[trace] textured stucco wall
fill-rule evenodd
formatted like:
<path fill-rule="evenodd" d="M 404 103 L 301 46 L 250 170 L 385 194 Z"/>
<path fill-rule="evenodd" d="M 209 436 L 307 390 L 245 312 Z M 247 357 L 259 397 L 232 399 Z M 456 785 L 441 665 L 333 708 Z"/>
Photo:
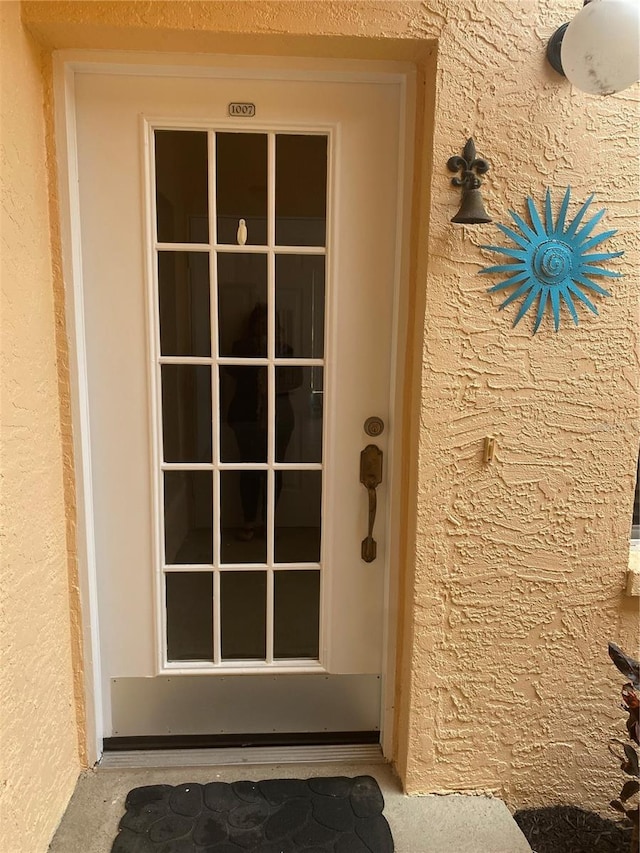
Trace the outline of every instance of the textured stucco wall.
<path fill-rule="evenodd" d="M 417 533 L 409 541 L 402 581 L 404 612 L 396 761 L 409 791 L 488 790 L 501 794 L 512 805 L 566 801 L 604 810 L 621 775 L 605 746 L 610 733 L 621 733 L 617 675 L 605 653 L 609 638 L 632 650 L 637 641 L 637 607 L 624 593 L 630 515 L 638 438 L 637 273 L 638 188 L 635 176 L 638 148 L 638 88 L 601 100 L 573 90 L 545 64 L 544 45 L 553 30 L 577 11 L 573 0 L 432 0 L 420 2 L 24 3 L 24 17 L 32 31 L 48 47 L 233 51 L 252 53 L 427 59 L 424 47 L 437 41 L 437 70 L 418 89 L 427 123 L 419 134 L 411 304 L 416 323 L 408 332 L 406 529 Z M 546 324 L 533 339 L 528 320 L 512 331 L 513 308 L 499 315 L 476 270 L 487 259 L 478 245 L 501 240 L 493 225 L 464 230 L 448 223 L 460 198 L 450 187 L 445 163 L 471 133 L 492 164 L 484 197 L 496 220 L 506 221 L 509 206 L 521 210 L 527 193 L 540 199 L 546 185 L 558 194 L 570 182 L 579 201 L 595 189 L 598 203 L 608 207 L 607 226 L 620 229 L 613 244 L 627 253 L 616 265 L 627 276 L 612 284 L 614 298 L 600 302 L 599 319 L 580 311 L 580 327 L 569 327 L 566 317 L 558 335 Z M 490 466 L 481 465 L 483 436 L 497 437 L 496 461 Z"/>
<path fill-rule="evenodd" d="M 637 602 L 624 596 L 638 429 L 638 184 L 629 180 L 638 158 L 638 87 L 604 101 L 574 91 L 545 65 L 544 45 L 552 30 L 575 12 L 575 3 L 466 3 L 442 25 L 439 44 L 428 254 L 418 281 L 426 284 L 418 466 L 418 532 L 402 684 L 410 684 L 403 706 L 409 736 L 405 772 L 409 790 L 487 789 L 503 795 L 512 806 L 565 801 L 605 810 L 620 773 L 607 751 L 608 736 L 620 733 L 619 678 L 605 654 L 608 638 L 637 650 Z M 548 324 L 532 339 L 530 320 L 511 330 L 514 308 L 498 313 L 499 298 L 484 294 L 488 282 L 475 275 L 480 261 L 500 262 L 477 249 L 484 242 L 507 244 L 492 225 L 462 231 L 447 222 L 456 206 L 442 167 L 469 133 L 492 162 L 485 197 L 492 216 L 506 224 L 508 207 L 522 212 L 527 193 L 542 201 L 545 186 L 555 190 L 556 205 L 562 190 L 570 183 L 578 201 L 595 189 L 600 206 L 608 206 L 607 226 L 620 229 L 614 245 L 628 254 L 616 267 L 627 276 L 612 284 L 613 300 L 599 301 L 600 319 L 581 311 L 577 329 L 565 317 L 557 335 Z M 496 462 L 482 466 L 483 436 L 496 436 Z"/>
<path fill-rule="evenodd" d="M 0 849 L 5 853 L 39 853 L 45 849 L 73 790 L 79 769 L 78 748 L 71 661 L 66 528 L 48 207 L 41 52 L 22 31 L 19 3 L 0 3 L 0 95 L 2 212 L 0 222 L 1 253 L 0 280 L 2 292 L 1 330 L 2 414 L 1 428 L 2 484 L 0 644 Z"/>

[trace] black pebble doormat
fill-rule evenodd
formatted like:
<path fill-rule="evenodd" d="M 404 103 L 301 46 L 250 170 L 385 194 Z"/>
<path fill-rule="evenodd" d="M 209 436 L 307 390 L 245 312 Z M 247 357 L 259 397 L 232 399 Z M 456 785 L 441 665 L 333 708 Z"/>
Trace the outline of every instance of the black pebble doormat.
<path fill-rule="evenodd" d="M 112 853 L 393 853 L 394 846 L 389 826 L 383 815 L 384 800 L 377 782 L 368 775 L 353 778 L 335 777 L 290 780 L 240 781 L 232 783 L 213 782 L 206 784 L 188 783 L 177 786 L 157 785 L 135 788 L 129 792 Z"/>

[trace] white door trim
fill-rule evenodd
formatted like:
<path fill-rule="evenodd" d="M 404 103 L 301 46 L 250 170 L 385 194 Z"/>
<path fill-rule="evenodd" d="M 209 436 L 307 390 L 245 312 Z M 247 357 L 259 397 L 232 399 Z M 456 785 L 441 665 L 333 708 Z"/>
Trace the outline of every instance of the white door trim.
<path fill-rule="evenodd" d="M 59 51 L 54 53 L 55 131 L 63 272 L 69 353 L 77 514 L 77 552 L 82 621 L 88 760 L 91 765 L 101 758 L 103 725 L 96 559 L 94 535 L 88 385 L 81 251 L 81 231 L 75 101 L 75 76 L 88 73 L 157 76 L 247 78 L 352 82 L 399 82 L 401 90 L 400 160 L 397 223 L 390 412 L 395 414 L 388 454 L 389 495 L 396 495 L 387 518 L 388 553 L 385 570 L 385 602 L 383 690 L 381 740 L 384 756 L 392 758 L 395 697 L 398 614 L 398 568 L 400 553 L 400 461 L 403 430 L 402 413 L 404 366 L 401 349 L 408 323 L 409 231 L 414 128 L 415 70 L 409 63 L 348 60 L 325 60 L 264 57 L 143 54 L 103 51 Z"/>

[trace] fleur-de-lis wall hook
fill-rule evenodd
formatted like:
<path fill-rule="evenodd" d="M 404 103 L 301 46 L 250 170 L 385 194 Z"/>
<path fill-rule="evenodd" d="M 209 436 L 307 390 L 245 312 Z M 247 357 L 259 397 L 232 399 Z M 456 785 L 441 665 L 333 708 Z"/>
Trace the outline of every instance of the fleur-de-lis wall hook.
<path fill-rule="evenodd" d="M 486 212 L 480 192 L 480 188 L 482 181 L 479 175 L 485 175 L 489 170 L 490 166 L 487 160 L 477 157 L 476 148 L 473 138 L 469 138 L 464 148 L 462 156 L 457 155 L 450 158 L 447 163 L 448 169 L 453 172 L 460 172 L 462 176 L 452 178 L 451 182 L 454 186 L 463 188 L 462 202 L 459 211 L 450 221 L 460 224 L 475 224 L 490 223 L 492 220 Z"/>

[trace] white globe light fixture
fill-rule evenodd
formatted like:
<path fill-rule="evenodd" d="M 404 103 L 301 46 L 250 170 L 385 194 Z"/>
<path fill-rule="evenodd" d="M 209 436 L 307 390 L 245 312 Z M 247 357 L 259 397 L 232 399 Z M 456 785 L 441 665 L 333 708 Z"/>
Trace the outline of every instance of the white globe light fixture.
<path fill-rule="evenodd" d="M 566 77 L 577 88 L 590 94 L 609 95 L 623 90 L 640 80 L 640 0 L 585 0 L 585 4 L 571 22 L 560 27 L 550 39 L 547 48 L 547 58 L 554 69 Z"/>

